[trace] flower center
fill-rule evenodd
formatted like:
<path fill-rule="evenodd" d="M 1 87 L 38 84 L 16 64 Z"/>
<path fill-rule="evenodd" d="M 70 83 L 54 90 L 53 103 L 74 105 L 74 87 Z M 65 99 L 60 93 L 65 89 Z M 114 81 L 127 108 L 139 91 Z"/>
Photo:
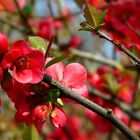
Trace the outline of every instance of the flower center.
<path fill-rule="evenodd" d="M 19 57 L 15 62 L 14 65 L 15 65 L 17 70 L 21 70 L 22 68 L 22 70 L 30 68 L 29 67 L 29 63 L 30 65 L 29 61 L 29 57 L 25 56 L 21 56 L 23 57 Z"/>

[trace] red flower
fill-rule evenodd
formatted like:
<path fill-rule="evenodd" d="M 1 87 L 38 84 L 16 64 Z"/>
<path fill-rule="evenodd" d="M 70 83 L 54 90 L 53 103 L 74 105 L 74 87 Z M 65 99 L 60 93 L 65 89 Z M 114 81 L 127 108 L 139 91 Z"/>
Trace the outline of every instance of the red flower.
<path fill-rule="evenodd" d="M 50 118 L 50 120 L 54 126 L 58 128 L 64 126 L 64 125 L 66 121 L 66 116 L 64 112 L 59 108 L 55 107 L 55 108 L 52 112 Z"/>
<path fill-rule="evenodd" d="M 8 40 L 5 34 L 4 33 L 0 32 L 0 59 L 2 59 L 2 58 L 7 51 L 8 51 Z"/>
<path fill-rule="evenodd" d="M 62 83 L 69 88 L 70 88 L 80 94 L 85 97 L 87 97 L 88 93 L 87 87 L 86 87 L 85 83 L 87 75 L 86 69 L 80 64 L 78 63 L 74 63 L 68 64 L 64 69 L 64 66 L 62 62 L 58 62 L 60 63 L 57 63 L 51 66 L 46 69 L 45 68 L 45 73 L 51 76 L 56 80 Z M 51 60 L 53 58 L 49 58 L 48 57 L 47 62 Z"/>
<path fill-rule="evenodd" d="M 13 69 L 13 76 L 18 82 L 23 83 L 36 83 L 40 82 L 43 78 L 42 72 L 43 74 L 43 68 L 45 61 L 45 59 L 43 53 L 38 50 L 35 50 L 31 49 L 26 41 L 21 40 L 16 42 L 11 46 L 11 47 L 9 52 L 5 55 L 2 61 L 2 67 L 3 69 L 7 69 L 9 68 Z"/>

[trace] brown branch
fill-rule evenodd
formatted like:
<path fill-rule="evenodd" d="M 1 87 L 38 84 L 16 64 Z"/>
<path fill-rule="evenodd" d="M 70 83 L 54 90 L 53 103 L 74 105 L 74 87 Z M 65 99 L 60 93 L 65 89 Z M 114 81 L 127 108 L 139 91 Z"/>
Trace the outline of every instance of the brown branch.
<path fill-rule="evenodd" d="M 118 49 L 126 54 L 132 59 L 139 64 L 140 64 L 140 59 L 132 53 L 126 48 L 125 49 L 124 45 L 122 45 L 119 41 L 115 40 L 114 40 L 110 38 L 99 30 L 97 30 L 96 33 L 100 38 L 103 38 L 107 40 L 116 46 Z"/>
<path fill-rule="evenodd" d="M 34 35 L 34 33 L 31 27 L 28 22 L 28 19 L 27 18 L 21 10 L 17 1 L 18 0 L 14 0 L 15 5 L 18 11 L 18 13 L 23 24 L 27 29 L 27 30 L 30 35 Z"/>
<path fill-rule="evenodd" d="M 106 95 L 96 89 L 91 88 L 93 87 L 88 86 L 88 87 L 90 94 L 101 98 L 107 101 L 109 101 L 109 102 L 114 104 L 115 105 L 116 105 L 124 112 L 130 117 L 135 120 L 136 120 L 140 121 L 140 116 L 135 114 L 134 113 L 130 108 L 131 108 L 131 105 L 128 104 L 120 100 L 109 95 Z"/>
<path fill-rule="evenodd" d="M 66 87 L 62 84 L 55 80 L 51 77 L 45 74 L 44 76 L 44 80 L 43 81 L 56 88 L 60 89 L 61 93 L 62 96 L 73 100 L 89 109 L 94 112 L 95 112 L 101 116 L 105 118 L 109 121 L 121 131 L 125 136 L 131 140 L 140 140 L 140 138 L 130 129 L 121 121 L 114 115 L 112 110 L 110 109 L 106 109 L 87 99 L 83 97 L 76 92 Z"/>
<path fill-rule="evenodd" d="M 102 64 L 104 64 L 115 68 L 119 68 L 118 67 L 119 62 L 117 61 L 112 60 L 105 58 L 101 56 L 95 55 L 91 53 L 87 52 L 85 52 L 75 49 L 70 49 L 71 53 L 80 57 L 88 59 L 93 61 L 98 62 Z"/>

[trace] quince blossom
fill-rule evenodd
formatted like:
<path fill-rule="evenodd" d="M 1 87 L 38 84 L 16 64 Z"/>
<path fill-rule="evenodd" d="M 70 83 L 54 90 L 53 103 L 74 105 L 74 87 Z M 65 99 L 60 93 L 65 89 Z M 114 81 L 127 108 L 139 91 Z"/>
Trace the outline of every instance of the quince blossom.
<path fill-rule="evenodd" d="M 28 43 L 27 42 L 23 40 L 18 40 L 20 41 L 15 42 L 10 48 L 9 52 L 5 55 L 2 61 L 1 65 L 3 69 L 12 69 L 13 71 L 13 76 L 18 82 L 23 83 L 36 83 L 40 82 L 43 78 L 43 68 L 45 61 L 44 55 L 41 51 L 37 50 L 34 50 L 30 48 Z"/>
<path fill-rule="evenodd" d="M 59 62 L 51 66 L 46 69 L 45 68 L 45 73 L 51 76 L 56 80 L 60 82 L 69 88 L 70 88 L 78 93 L 83 96 L 86 97 L 88 96 L 88 92 L 87 87 L 85 84 L 86 79 L 87 75 L 86 69 L 80 64 L 78 63 L 74 63 L 68 64 L 68 65 L 64 67 L 64 64 L 61 62 Z M 52 61 L 52 58 L 48 58 L 47 61 L 48 63 L 51 59 Z"/>

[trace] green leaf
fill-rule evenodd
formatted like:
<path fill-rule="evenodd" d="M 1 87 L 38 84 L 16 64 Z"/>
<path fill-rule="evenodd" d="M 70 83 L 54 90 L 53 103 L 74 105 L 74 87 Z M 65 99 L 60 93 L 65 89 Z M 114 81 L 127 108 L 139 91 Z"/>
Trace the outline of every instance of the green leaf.
<path fill-rule="evenodd" d="M 84 21 L 80 23 L 80 26 L 84 28 L 87 26 L 87 21 Z"/>
<path fill-rule="evenodd" d="M 53 89 L 49 90 L 49 94 L 48 92 L 50 99 L 51 102 L 55 102 L 59 96 L 60 95 L 60 91 L 57 89 Z"/>
<path fill-rule="evenodd" d="M 33 7 L 31 3 L 29 3 L 22 9 L 24 10 L 22 10 L 25 15 L 30 14 Z"/>
<path fill-rule="evenodd" d="M 39 134 L 38 133 L 34 125 L 30 125 L 32 126 L 28 126 L 24 131 L 23 136 L 23 140 L 40 140 Z"/>
<path fill-rule="evenodd" d="M 54 64 L 67 59 L 69 58 L 65 56 L 59 56 L 61 57 L 57 57 L 48 62 L 45 66 L 45 69 Z"/>
<path fill-rule="evenodd" d="M 109 10 L 105 10 L 101 13 L 100 18 L 100 24 L 105 25 L 103 24 L 104 20 L 104 19 L 108 11 Z"/>
<path fill-rule="evenodd" d="M 93 29 L 87 28 L 80 28 L 79 31 L 88 31 L 93 32 Z"/>
<path fill-rule="evenodd" d="M 97 9 L 94 7 L 88 4 L 87 3 L 84 9 L 84 15 L 89 25 L 93 27 L 94 28 L 98 27 L 98 26 L 100 23 L 100 15 Z"/>
<path fill-rule="evenodd" d="M 29 42 L 32 48 L 38 49 L 42 51 L 46 51 L 47 47 L 47 44 L 43 38 L 36 36 L 30 36 L 29 38 Z"/>
<path fill-rule="evenodd" d="M 62 106 L 64 105 L 62 100 L 59 98 L 57 98 L 56 106 L 60 107 L 64 107 Z"/>

